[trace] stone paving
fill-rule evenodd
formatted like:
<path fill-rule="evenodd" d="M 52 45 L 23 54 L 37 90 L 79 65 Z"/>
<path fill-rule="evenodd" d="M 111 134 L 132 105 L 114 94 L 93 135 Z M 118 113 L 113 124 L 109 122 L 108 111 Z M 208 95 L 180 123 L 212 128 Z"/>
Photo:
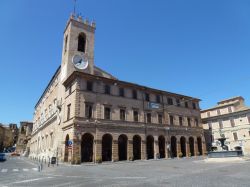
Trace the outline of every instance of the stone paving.
<path fill-rule="evenodd" d="M 250 177 L 249 173 L 250 169 L 250 161 L 244 161 L 216 163 L 208 163 L 204 162 L 203 158 L 188 158 L 186 159 L 152 160 L 146 161 L 123 162 L 96 164 L 91 164 L 73 165 L 61 164 L 58 166 L 48 167 L 44 165 L 44 169 L 40 172 L 28 172 L 22 171 L 22 174 L 11 175 L 6 173 L 0 173 L 0 186 L 91 186 L 100 186 L 104 187 L 109 186 L 115 187 L 126 186 L 149 186 L 190 187 L 210 186 L 223 187 L 250 186 Z M 29 168 L 24 164 L 29 165 L 29 161 L 23 159 L 24 167 Z M 16 160 L 9 160 L 10 164 L 15 164 Z"/>

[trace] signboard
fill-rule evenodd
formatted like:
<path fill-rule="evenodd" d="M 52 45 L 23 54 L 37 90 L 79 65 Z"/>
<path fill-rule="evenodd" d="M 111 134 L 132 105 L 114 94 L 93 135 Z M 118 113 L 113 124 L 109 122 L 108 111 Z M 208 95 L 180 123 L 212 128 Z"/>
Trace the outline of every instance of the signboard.
<path fill-rule="evenodd" d="M 68 140 L 67 145 L 68 149 L 71 149 L 73 144 L 73 141 L 72 140 Z"/>
<path fill-rule="evenodd" d="M 51 164 L 56 164 L 56 157 L 52 157 L 51 160 Z"/>
<path fill-rule="evenodd" d="M 149 102 L 148 105 L 149 108 L 152 109 L 157 109 L 161 108 L 161 105 L 158 103 Z"/>

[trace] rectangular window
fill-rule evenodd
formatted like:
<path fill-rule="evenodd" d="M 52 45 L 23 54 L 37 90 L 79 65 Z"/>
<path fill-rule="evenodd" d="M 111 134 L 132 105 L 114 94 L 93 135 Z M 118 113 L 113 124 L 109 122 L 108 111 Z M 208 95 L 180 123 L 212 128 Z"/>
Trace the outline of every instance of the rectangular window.
<path fill-rule="evenodd" d="M 158 123 L 161 124 L 163 123 L 163 118 L 162 114 L 158 114 Z"/>
<path fill-rule="evenodd" d="M 125 109 L 120 109 L 120 120 L 125 121 Z"/>
<path fill-rule="evenodd" d="M 138 111 L 134 110 L 136 111 L 133 111 L 133 113 L 134 121 L 137 122 L 139 121 L 139 118 Z"/>
<path fill-rule="evenodd" d="M 221 115 L 220 109 L 217 109 L 217 115 Z"/>
<path fill-rule="evenodd" d="M 250 115 L 246 117 L 248 117 L 248 123 L 250 123 Z"/>
<path fill-rule="evenodd" d="M 179 117 L 179 125 L 182 126 L 183 126 L 183 118 L 181 117 Z"/>
<path fill-rule="evenodd" d="M 196 103 L 193 102 L 192 105 L 194 110 L 195 108 L 196 110 Z"/>
<path fill-rule="evenodd" d="M 187 118 L 189 128 L 190 126 L 191 128 L 191 119 L 189 118 Z"/>
<path fill-rule="evenodd" d="M 66 35 L 65 39 L 64 52 L 68 51 L 67 50 L 67 45 L 68 39 L 68 35 Z"/>
<path fill-rule="evenodd" d="M 119 88 L 119 96 L 124 97 L 124 88 Z"/>
<path fill-rule="evenodd" d="M 228 112 L 231 113 L 232 113 L 232 108 L 230 107 L 228 107 Z"/>
<path fill-rule="evenodd" d="M 235 123 L 234 119 L 230 119 L 231 126 L 234 127 L 235 127 Z"/>
<path fill-rule="evenodd" d="M 105 109 L 104 114 L 104 119 L 110 120 L 111 118 L 111 109 L 109 107 L 105 107 L 104 111 Z"/>
<path fill-rule="evenodd" d="M 236 140 L 237 142 L 238 138 L 237 133 L 235 131 L 233 134 L 235 142 Z"/>
<path fill-rule="evenodd" d="M 68 104 L 67 107 L 67 120 L 71 119 L 70 118 L 70 114 L 71 110 L 70 112 L 71 104 Z"/>
<path fill-rule="evenodd" d="M 161 100 L 160 95 L 156 95 L 156 101 L 157 103 L 161 103 Z"/>
<path fill-rule="evenodd" d="M 176 103 L 178 107 L 182 106 L 180 104 L 180 99 L 176 99 Z"/>
<path fill-rule="evenodd" d="M 198 127 L 199 127 L 199 120 L 197 119 L 195 119 L 195 126 Z"/>
<path fill-rule="evenodd" d="M 150 97 L 148 93 L 145 93 L 145 99 L 146 101 L 150 101 Z"/>
<path fill-rule="evenodd" d="M 207 112 L 207 117 L 210 117 L 210 112 Z"/>
<path fill-rule="evenodd" d="M 70 85 L 69 88 L 69 96 L 72 92 L 72 85 Z"/>
<path fill-rule="evenodd" d="M 174 125 L 174 118 L 171 114 L 170 117 L 170 125 Z"/>
<path fill-rule="evenodd" d="M 87 89 L 88 91 L 92 91 L 93 89 L 93 83 L 91 81 L 87 81 Z"/>
<path fill-rule="evenodd" d="M 147 123 L 151 123 L 151 113 L 147 113 L 147 117 L 146 115 L 147 119 Z"/>
<path fill-rule="evenodd" d="M 223 122 L 221 121 L 219 121 L 219 128 L 222 129 L 223 127 Z"/>
<path fill-rule="evenodd" d="M 105 85 L 105 94 L 111 95 L 110 94 L 110 86 L 109 85 Z"/>
<path fill-rule="evenodd" d="M 90 104 L 85 104 L 85 117 L 90 119 L 91 117 L 92 119 L 92 105 Z"/>
<path fill-rule="evenodd" d="M 185 107 L 188 108 L 188 102 L 186 100 L 185 105 Z"/>
<path fill-rule="evenodd" d="M 173 105 L 173 99 L 172 98 L 168 98 L 167 101 L 169 105 Z"/>
<path fill-rule="evenodd" d="M 137 92 L 138 91 L 134 90 L 132 92 L 133 99 L 137 99 Z"/>

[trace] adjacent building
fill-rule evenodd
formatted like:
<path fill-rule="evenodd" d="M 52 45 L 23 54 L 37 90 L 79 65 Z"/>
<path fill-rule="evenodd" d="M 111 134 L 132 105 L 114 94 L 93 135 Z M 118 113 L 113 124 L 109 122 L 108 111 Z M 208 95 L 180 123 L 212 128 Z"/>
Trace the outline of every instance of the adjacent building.
<path fill-rule="evenodd" d="M 64 38 L 62 56 L 62 62 L 60 66 L 57 70 L 35 106 L 33 125 L 30 148 L 30 157 L 48 162 L 52 157 L 56 157 L 61 161 L 76 164 L 83 162 L 112 161 L 163 158 L 174 157 L 182 157 L 195 156 L 204 154 L 206 149 L 204 136 L 200 116 L 199 99 L 183 95 L 160 90 L 132 83 L 119 80 L 115 77 L 99 68 L 94 65 L 94 42 L 96 26 L 94 22 L 83 21 L 81 17 L 76 18 L 71 16 L 64 31 Z"/>
<path fill-rule="evenodd" d="M 229 150 L 242 150 L 245 155 L 250 155 L 250 108 L 244 105 L 244 97 L 238 96 L 240 97 L 235 97 L 218 102 L 218 105 L 212 108 L 206 109 L 201 112 L 201 116 L 207 144 L 208 150 L 215 149 L 218 145 L 218 138 L 225 137 L 226 139 L 226 144 Z"/>
<path fill-rule="evenodd" d="M 30 149 L 30 141 L 32 132 L 33 124 L 32 122 L 22 121 L 24 122 L 20 122 L 19 132 L 18 135 L 18 139 L 16 147 L 16 152 L 20 153 L 21 154 L 25 154 L 23 155 L 28 156 Z"/>
<path fill-rule="evenodd" d="M 1 153 L 4 149 L 9 148 L 13 146 L 14 146 L 14 133 L 13 133 L 11 128 L 9 127 L 11 126 L 5 126 L 7 125 L 0 124 L 0 151 Z"/>

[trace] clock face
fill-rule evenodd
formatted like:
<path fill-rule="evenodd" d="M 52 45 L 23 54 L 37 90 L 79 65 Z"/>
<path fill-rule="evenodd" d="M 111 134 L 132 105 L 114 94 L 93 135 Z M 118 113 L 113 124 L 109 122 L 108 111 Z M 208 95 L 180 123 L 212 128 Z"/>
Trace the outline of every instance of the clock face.
<path fill-rule="evenodd" d="M 73 59 L 72 60 L 73 63 L 76 68 L 82 70 L 86 69 L 88 66 L 88 62 L 87 58 L 79 55 L 74 55 Z"/>

